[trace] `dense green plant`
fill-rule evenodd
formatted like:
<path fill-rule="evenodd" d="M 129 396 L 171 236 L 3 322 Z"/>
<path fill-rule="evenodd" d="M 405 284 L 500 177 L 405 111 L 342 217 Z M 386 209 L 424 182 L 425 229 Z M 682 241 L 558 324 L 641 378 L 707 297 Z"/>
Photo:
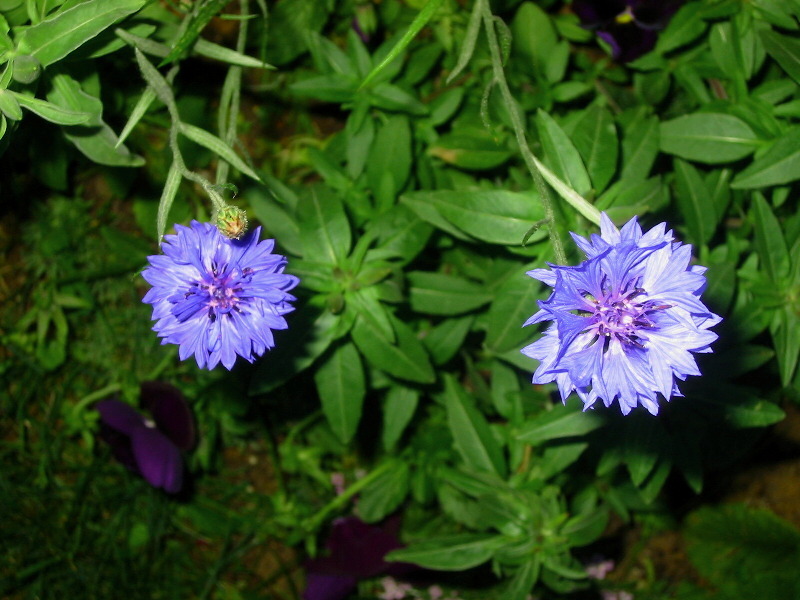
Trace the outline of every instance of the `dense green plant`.
<path fill-rule="evenodd" d="M 463 572 L 485 565 L 477 598 L 559 597 L 592 587 L 584 565 L 613 515 L 627 522 L 668 510 L 661 494 L 670 473 L 700 494 L 706 472 L 735 462 L 762 428 L 782 419 L 781 399 L 797 396 L 800 346 L 800 217 L 794 197 L 800 173 L 798 2 L 690 0 L 672 17 L 652 51 L 625 65 L 610 60 L 564 1 L 310 0 L 199 2 L 0 0 L 0 134 L 5 153 L 2 180 L 16 214 L 31 204 L 13 263 L 20 298 L 2 319 L 3 463 L 16 465 L 1 481 L 5 498 L 28 498 L 1 516 L 7 574 L 2 593 L 62 597 L 84 584 L 76 569 L 118 544 L 89 583 L 95 598 L 120 585 L 144 596 L 257 597 L 240 575 L 245 552 L 278 539 L 313 555 L 332 518 L 353 512 L 369 524 L 402 513 L 404 547 L 388 557 L 434 570 Z M 620 225 L 635 215 L 651 226 L 665 220 L 707 270 L 706 304 L 723 317 L 713 354 L 698 359 L 702 372 L 655 415 L 560 402 L 554 387 L 529 384 L 536 363 L 519 352 L 540 334 L 523 325 L 550 292 L 524 274 L 531 269 L 583 260 L 565 232 L 596 233 L 602 210 Z M 201 372 L 154 338 L 138 272 L 174 222 L 212 221 L 233 202 L 264 228 L 301 282 L 288 330 L 276 333 L 277 346 L 251 368 L 240 364 L 231 373 Z M 92 403 L 114 394 L 135 403 L 141 381 L 169 379 L 193 402 L 201 442 L 188 460 L 196 488 L 174 501 L 108 465 L 108 451 L 94 440 L 98 417 Z M 762 538 L 736 536 L 750 516 L 733 514 L 729 539 L 719 521 L 724 513 L 710 508 L 690 526 L 696 564 L 722 591 L 736 564 L 713 565 L 706 557 L 726 544 L 761 549 Z M 223 450 L 264 444 L 276 487 L 253 494 L 232 472 Z M 90 172 L 112 191 L 101 198 L 74 171 Z M 194 539 L 210 545 L 214 553 L 180 554 Z M 207 579 L 177 566 L 193 562 L 212 569 Z M 214 36 L 228 24 L 237 32 L 219 44 Z M 704 598 L 702 590 L 683 586 L 680 597 Z M 348 484 L 337 494 L 330 480 L 339 473 Z M 52 540 L 50 545 L 31 547 L 33 537 Z M 62 520 L 76 524 L 51 536 Z"/>

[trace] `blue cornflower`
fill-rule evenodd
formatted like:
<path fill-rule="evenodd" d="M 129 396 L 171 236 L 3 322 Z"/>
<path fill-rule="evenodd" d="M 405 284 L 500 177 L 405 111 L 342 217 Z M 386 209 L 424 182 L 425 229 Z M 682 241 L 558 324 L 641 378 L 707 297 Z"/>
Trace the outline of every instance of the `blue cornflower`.
<path fill-rule="evenodd" d="M 143 271 L 143 276 L 152 286 L 142 301 L 153 305 L 154 329 L 162 339 L 162 344 L 171 343 L 179 345 L 179 359 L 184 360 L 193 354 L 199 367 L 211 369 L 221 362 L 227 369 L 232 369 L 237 354 L 250 362 L 275 345 L 272 330 L 287 329 L 284 315 L 294 310 L 290 302 L 296 299 L 287 292 L 298 284 L 298 278 L 282 273 L 287 262 L 284 256 L 273 254 L 274 240 L 259 241 L 260 226 L 240 240 L 226 238 L 211 224 L 192 221 L 190 227 L 176 226 L 176 235 L 165 235 L 162 249 L 165 254 L 147 257 L 151 265 Z"/>
<path fill-rule="evenodd" d="M 554 321 L 542 337 L 521 352 L 541 362 L 532 377 L 535 385 L 556 381 L 563 401 L 575 390 L 587 410 L 600 398 L 607 407 L 617 400 L 624 415 L 640 403 L 653 415 L 658 413 L 657 393 L 669 400 L 672 395 L 681 396 L 674 379 L 684 380 L 689 375 L 701 375 L 691 352 L 711 352 L 710 345 L 718 336 L 708 330 L 722 319 L 709 310 L 699 298 L 706 285 L 705 267 L 690 265 L 692 247 L 676 241 L 664 222 L 644 234 L 634 217 L 619 231 L 603 212 L 601 219 L 601 235 L 592 235 L 590 240 L 571 234 L 588 259 L 576 267 L 550 265 L 553 269 L 534 269 L 527 274 L 554 288 L 550 297 L 539 302 L 540 310 L 524 324 Z"/>

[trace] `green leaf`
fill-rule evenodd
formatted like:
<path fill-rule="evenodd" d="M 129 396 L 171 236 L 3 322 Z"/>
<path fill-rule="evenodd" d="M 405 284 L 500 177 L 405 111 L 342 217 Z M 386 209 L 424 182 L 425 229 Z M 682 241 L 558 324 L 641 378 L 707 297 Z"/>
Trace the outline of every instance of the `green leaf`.
<path fill-rule="evenodd" d="M 389 118 L 378 131 L 371 148 L 366 166 L 367 178 L 370 186 L 377 197 L 377 205 L 385 210 L 394 205 L 397 194 L 405 185 L 410 173 L 412 159 L 411 140 L 411 131 L 408 118 L 403 115 L 396 115 Z M 388 174 L 390 178 L 388 184 L 384 184 L 383 180 Z"/>
<path fill-rule="evenodd" d="M 697 245 L 707 244 L 714 232 L 717 224 L 715 207 L 704 181 L 697 170 L 691 164 L 679 159 L 674 159 L 674 167 L 676 182 L 676 199 L 681 212 L 686 221 L 689 232 L 690 241 Z"/>
<path fill-rule="evenodd" d="M 383 337 L 393 343 L 395 342 L 395 333 L 389 315 L 384 306 L 380 301 L 378 295 L 378 291 L 375 285 L 353 291 L 348 291 L 345 296 L 346 302 L 353 306 L 360 318 L 370 322 L 372 327 L 381 331 Z"/>
<path fill-rule="evenodd" d="M 412 261 L 425 247 L 433 231 L 433 227 L 403 204 L 397 204 L 391 209 L 373 220 L 372 224 L 378 232 L 378 248 L 367 252 L 366 259 L 368 261 L 378 258 L 399 258 L 402 265 Z"/>
<path fill-rule="evenodd" d="M 293 0 L 289 2 L 277 3 L 270 7 L 269 14 L 269 26 L 267 51 L 271 61 L 279 65 L 283 65 L 295 59 L 307 49 L 306 44 L 309 37 L 309 32 L 319 32 L 325 24 L 333 7 L 326 2 L 322 3 L 318 0 Z"/>
<path fill-rule="evenodd" d="M 660 456 L 666 453 L 667 448 L 665 431 L 658 420 L 649 414 L 640 413 L 631 415 L 624 421 L 625 437 L 624 455 L 626 465 L 632 481 L 637 487 L 641 487 L 647 478 L 654 470 Z"/>
<path fill-rule="evenodd" d="M 358 351 L 351 343 L 343 343 L 334 348 L 327 360 L 317 368 L 314 377 L 322 404 L 322 409 L 331 428 L 341 442 L 348 443 L 355 433 L 360 420 L 365 393 L 365 378 Z"/>
<path fill-rule="evenodd" d="M 410 284 L 409 291 L 410 301 L 412 309 L 418 312 L 437 315 L 453 315 L 460 314 L 474 310 L 487 303 L 491 300 L 492 294 L 486 291 L 482 286 L 462 278 L 447 274 L 418 271 L 411 271 L 407 275 Z"/>
<path fill-rule="evenodd" d="M 303 253 L 303 244 L 300 237 L 300 230 L 296 221 L 290 216 L 286 210 L 271 197 L 266 189 L 260 187 L 246 191 L 244 195 L 247 200 L 254 215 L 261 223 L 269 234 L 275 238 L 280 248 L 284 248 L 292 254 L 300 257 Z"/>
<path fill-rule="evenodd" d="M 502 598 L 505 600 L 525 600 L 530 597 L 530 591 L 538 580 L 541 567 L 541 563 L 539 557 L 535 555 L 524 562 L 516 571 L 503 592 Z"/>
<path fill-rule="evenodd" d="M 536 117 L 536 123 L 544 153 L 544 160 L 554 173 L 579 194 L 584 196 L 590 192 L 592 187 L 588 174 L 578 151 L 572 142 L 560 126 L 544 110 L 538 109 Z"/>
<path fill-rule="evenodd" d="M 21 106 L 42 118 L 50 122 L 61 125 L 78 125 L 88 123 L 92 115 L 86 112 L 77 112 L 64 109 L 52 103 L 9 90 L 5 90 L 9 93 L 13 95 Z"/>
<path fill-rule="evenodd" d="M 411 421 L 418 405 L 420 394 L 417 390 L 403 385 L 397 384 L 390 387 L 383 401 L 383 415 L 382 444 L 386 453 L 391 452 L 400 439 L 403 433 Z"/>
<path fill-rule="evenodd" d="M 194 43 L 193 50 L 196 54 L 233 65 L 249 68 L 276 69 L 275 67 L 260 60 L 246 55 L 234 50 L 208 41 L 201 38 Z"/>
<path fill-rule="evenodd" d="M 396 343 L 392 343 L 381 330 L 373 326 L 370 321 L 358 317 L 352 331 L 352 338 L 362 355 L 370 365 L 398 378 L 419 383 L 432 383 L 436 377 L 425 350 L 410 328 L 397 318 L 390 316 L 396 336 Z"/>
<path fill-rule="evenodd" d="M 601 536 L 608 522 L 608 514 L 607 510 L 599 509 L 593 509 L 570 518 L 561 529 L 559 533 L 568 537 L 570 546 L 573 547 L 580 547 L 585 546 L 594 542 Z"/>
<path fill-rule="evenodd" d="M 753 202 L 755 225 L 755 246 L 761 266 L 772 281 L 776 284 L 789 273 L 790 257 L 781 226 L 762 194 L 756 193 Z"/>
<path fill-rule="evenodd" d="M 445 537 L 430 539 L 412 544 L 408 547 L 390 552 L 384 560 L 412 563 L 424 568 L 448 571 L 462 571 L 479 565 L 489 560 L 496 551 L 507 544 L 507 537 L 491 534 L 459 534 Z"/>
<path fill-rule="evenodd" d="M 800 179 L 800 127 L 792 127 L 789 131 L 773 142 L 765 152 L 761 154 L 745 169 L 737 174 L 730 186 L 735 189 L 751 189 L 784 184 Z"/>
<path fill-rule="evenodd" d="M 167 226 L 167 220 L 172 206 L 182 180 L 182 175 L 179 167 L 174 160 L 170 167 L 158 206 L 156 222 L 157 239 L 160 243 Z"/>
<path fill-rule="evenodd" d="M 499 354 L 521 346 L 525 340 L 533 336 L 534 332 L 530 329 L 523 328 L 523 323 L 538 310 L 537 300 L 545 298 L 540 284 L 523 273 L 519 273 L 508 278 L 497 290 L 486 316 L 486 326 L 487 332 L 485 342 L 486 347 L 495 353 Z"/>
<path fill-rule="evenodd" d="M 592 185 L 596 195 L 603 191 L 611 180 L 616 171 L 619 151 L 616 128 L 612 117 L 608 110 L 598 104 L 592 104 L 575 122 L 570 132 L 570 137 L 581 156 L 591 179 Z"/>
<path fill-rule="evenodd" d="M 416 16 L 405 32 L 381 61 L 374 67 L 361 84 L 360 88 L 366 87 L 379 73 L 405 50 L 414 38 L 435 14 L 443 0 L 427 0 L 426 4 Z"/>
<path fill-rule="evenodd" d="M 195 6 L 195 11 L 191 16 L 187 17 L 190 20 L 188 26 L 183 29 L 181 36 L 174 44 L 169 54 L 163 59 L 159 65 L 161 67 L 178 59 L 194 42 L 208 23 L 228 4 L 227 0 L 207 0 Z"/>
<path fill-rule="evenodd" d="M 83 154 L 96 163 L 111 166 L 139 167 L 145 163 L 143 158 L 133 154 L 123 145 L 118 145 L 118 137 L 102 119 L 103 106 L 100 99 L 84 92 L 78 82 L 66 74 L 61 73 L 52 78 L 53 86 L 47 96 L 49 101 L 71 112 L 87 113 L 91 116 L 84 126 L 64 126 L 64 134 Z"/>
<path fill-rule="evenodd" d="M 472 470 L 492 472 L 503 477 L 506 471 L 506 465 L 502 448 L 494 437 L 485 418 L 474 405 L 472 400 L 451 375 L 445 375 L 445 405 L 447 410 L 448 424 L 455 443 L 456 448 L 467 467 Z"/>
<path fill-rule="evenodd" d="M 485 130 L 470 130 L 468 131 L 457 131 L 444 134 L 428 147 L 428 153 L 451 165 L 468 170 L 484 170 L 496 168 L 509 160 L 514 153 L 502 146 Z"/>
<path fill-rule="evenodd" d="M 726 397 L 712 397 L 708 395 L 697 398 L 697 402 L 707 406 L 709 414 L 720 416 L 725 423 L 734 428 L 748 428 L 763 427 L 771 425 L 784 419 L 786 415 L 778 406 L 771 402 L 754 397 L 733 386 L 727 385 L 713 390 L 717 393 L 727 393 Z"/>
<path fill-rule="evenodd" d="M 309 188 L 299 200 L 296 213 L 300 230 L 300 238 L 304 248 L 303 255 L 306 259 L 337 265 L 341 265 L 351 249 L 351 229 L 342 202 L 334 192 L 326 187 L 317 185 Z"/>
<path fill-rule="evenodd" d="M 520 429 L 517 434 L 518 439 L 531 444 L 539 444 L 548 440 L 581 436 L 601 427 L 606 424 L 606 418 L 597 412 L 589 411 L 584 412 L 578 411 L 571 407 L 560 405 L 556 405 L 548 412 L 540 414 L 527 421 Z"/>
<path fill-rule="evenodd" d="M 423 338 L 423 342 L 430 354 L 435 365 L 442 365 L 449 361 L 461 348 L 474 320 L 474 316 L 447 319 L 435 327 Z"/>
<path fill-rule="evenodd" d="M 481 10 L 482 6 L 480 2 L 475 2 L 473 6 L 466 32 L 461 43 L 461 49 L 456 63 L 446 81 L 446 85 L 450 85 L 453 81 L 467 65 L 472 57 L 477 40 L 480 33 L 480 28 L 482 20 Z"/>
<path fill-rule="evenodd" d="M 477 239 L 491 243 L 507 245 L 521 245 L 525 235 L 533 224 L 544 218 L 544 212 L 534 192 L 522 193 L 496 189 L 494 190 L 461 190 L 419 191 L 404 195 L 402 199 L 434 206 L 438 214 L 461 231 Z M 545 231 L 535 233 L 532 240 L 543 239 L 546 235 Z"/>
<path fill-rule="evenodd" d="M 0 88 L 0 112 L 7 118 L 14 121 L 18 121 L 22 119 L 23 115 L 20 104 L 14 94 L 8 90 Z"/>
<path fill-rule="evenodd" d="M 771 29 L 765 28 L 758 32 L 767 52 L 795 82 L 800 83 L 800 41 L 793 37 L 782 35 Z"/>
<path fill-rule="evenodd" d="M 794 308 L 790 306 L 784 306 L 780 310 L 773 321 L 771 328 L 782 385 L 789 386 L 792 381 L 798 365 L 798 358 L 800 354 L 800 323 Z"/>
<path fill-rule="evenodd" d="M 35 56 L 45 68 L 62 59 L 118 21 L 144 7 L 146 0 L 106 0 L 101 2 L 95 1 L 83 2 L 74 6 L 24 30 L 19 39 L 19 54 L 29 54 Z"/>
<path fill-rule="evenodd" d="M 657 43 L 655 48 L 655 52 L 663 54 L 689 43 L 701 36 L 704 32 L 707 25 L 703 20 L 700 12 L 695 5 L 688 5 L 681 8 L 670 20 L 669 24 L 664 31 L 660 32 Z"/>
<path fill-rule="evenodd" d="M 532 74 L 544 78 L 547 71 L 547 64 L 548 58 L 558 43 L 558 36 L 549 15 L 534 2 L 524 2 L 520 6 L 515 15 L 511 25 L 514 52 L 523 58 L 518 62 L 525 70 Z"/>
<path fill-rule="evenodd" d="M 661 123 L 660 130 L 660 149 L 664 152 L 686 159 L 708 164 L 726 163 L 740 159 L 752 153 L 759 143 L 756 135 L 747 123 L 732 115 L 713 113 L 695 113 L 686 115 Z"/>
<path fill-rule="evenodd" d="M 520 385 L 518 373 L 499 360 L 494 360 L 491 366 L 491 396 L 494 407 L 500 415 L 507 419 L 512 419 L 516 413 L 518 415 L 517 409 L 521 409 L 519 398 Z"/>
<path fill-rule="evenodd" d="M 624 132 L 622 143 L 622 166 L 621 179 L 629 181 L 645 179 L 648 177 L 659 150 L 659 135 L 660 127 L 659 120 L 654 116 L 648 114 L 645 109 L 641 108 L 623 130 Z"/>
<path fill-rule="evenodd" d="M 449 223 L 440 213 L 434 205 L 427 201 L 426 196 L 418 197 L 419 191 L 412 194 L 404 194 L 399 200 L 410 209 L 422 220 L 444 231 L 455 238 L 464 241 L 473 241 L 473 239 Z"/>
<path fill-rule="evenodd" d="M 800 596 L 800 579 L 797 575 L 796 565 L 800 559 L 800 532 L 793 524 L 778 517 L 770 511 L 743 505 L 730 504 L 703 508 L 693 513 L 686 518 L 685 536 L 688 542 L 688 555 L 702 577 L 715 588 L 715 596 L 720 599 L 757 600 L 764 598 L 788 599 Z"/>
<path fill-rule="evenodd" d="M 242 173 L 250 177 L 256 181 L 261 182 L 259 177 L 223 140 L 203 129 L 187 123 L 181 122 L 179 126 L 180 133 L 196 143 L 210 150 Z"/>
<path fill-rule="evenodd" d="M 423 115 L 427 114 L 428 110 L 427 106 L 421 102 L 413 95 L 402 88 L 387 82 L 383 82 L 376 85 L 369 91 L 368 96 L 371 104 L 379 108 L 389 111 L 399 111 L 408 113 L 414 115 Z"/>
<path fill-rule="evenodd" d="M 360 493 L 357 509 L 357 513 L 362 520 L 368 523 L 376 523 L 395 511 L 408 494 L 410 487 L 410 471 L 407 463 L 393 459 L 391 468 L 387 469 L 368 484 Z"/>

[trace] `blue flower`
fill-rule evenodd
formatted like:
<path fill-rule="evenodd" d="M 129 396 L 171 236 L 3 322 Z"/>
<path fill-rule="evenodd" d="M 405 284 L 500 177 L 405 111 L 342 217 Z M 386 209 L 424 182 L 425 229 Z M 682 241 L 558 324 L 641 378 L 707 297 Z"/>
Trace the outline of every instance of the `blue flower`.
<path fill-rule="evenodd" d="M 590 241 L 572 233 L 573 239 L 588 258 L 577 267 L 550 265 L 552 269 L 534 269 L 527 274 L 554 288 L 550 297 L 539 303 L 540 309 L 524 325 L 552 321 L 544 336 L 521 351 L 540 362 L 532 380 L 534 384 L 557 383 L 563 402 L 575 390 L 588 410 L 599 398 L 608 407 L 616 400 L 625 415 L 640 403 L 653 415 L 658 413 L 658 394 L 668 401 L 672 395 L 681 396 L 675 380 L 701 374 L 691 353 L 711 352 L 710 345 L 718 336 L 708 330 L 722 319 L 708 310 L 699 297 L 706 286 L 705 267 L 690 265 L 692 247 L 676 241 L 663 222 L 644 234 L 634 217 L 619 231 L 603 212 L 601 219 L 601 235 L 592 235 Z"/>
<path fill-rule="evenodd" d="M 227 369 L 233 368 L 237 354 L 250 362 L 275 345 L 272 330 L 287 329 L 284 315 L 292 311 L 294 297 L 288 293 L 299 281 L 296 277 L 282 273 L 287 262 L 284 256 L 273 254 L 274 240 L 259 241 L 260 226 L 240 240 L 226 238 L 211 224 L 192 221 L 190 227 L 176 226 L 176 235 L 165 235 L 162 249 L 165 254 L 147 257 L 151 265 L 143 271 L 143 278 L 153 286 L 142 300 L 153 305 L 154 329 L 162 339 L 162 344 L 170 343 L 179 345 L 179 356 L 183 361 L 193 354 L 199 367 L 211 369 L 221 362 Z"/>

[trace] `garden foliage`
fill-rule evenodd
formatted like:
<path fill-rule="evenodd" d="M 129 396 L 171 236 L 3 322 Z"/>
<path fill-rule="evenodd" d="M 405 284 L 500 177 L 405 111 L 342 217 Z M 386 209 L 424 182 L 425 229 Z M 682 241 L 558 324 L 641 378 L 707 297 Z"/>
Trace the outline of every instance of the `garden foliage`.
<path fill-rule="evenodd" d="M 765 427 L 784 418 L 779 402 L 796 400 L 800 381 L 800 215 L 795 198 L 800 167 L 800 4 L 794 0 L 690 0 L 675 4 L 645 35 L 634 11 L 593 24 L 578 17 L 589 2 L 496 0 L 260 0 L 177 2 L 136 0 L 0 0 L 0 194 L 20 226 L 6 250 L 9 297 L 2 314 L 2 460 L 18 466 L 0 481 L 3 540 L 0 593 L 66 597 L 81 586 L 76 566 L 99 565 L 87 583 L 100 598 L 113 580 L 146 598 L 160 584 L 166 597 L 258 598 L 243 556 L 276 540 L 315 557 L 334 518 L 353 514 L 371 526 L 399 513 L 401 547 L 385 558 L 432 570 L 477 574 L 476 592 L 457 584 L 465 598 L 559 598 L 590 587 L 585 562 L 612 519 L 627 522 L 669 512 L 662 493 L 668 479 L 700 494 L 706 473 L 732 464 Z M 540 364 L 521 352 L 543 334 L 527 321 L 545 305 L 565 265 L 595 264 L 601 220 L 623 225 L 635 216 L 645 231 L 667 222 L 656 241 L 680 263 L 679 290 L 661 290 L 672 303 L 637 303 L 638 335 L 663 321 L 649 313 L 696 301 L 709 315 L 670 330 L 688 346 L 665 360 L 669 374 L 646 390 L 648 411 L 626 394 L 643 390 L 635 380 L 617 386 L 625 401 L 588 404 L 534 372 Z M 169 495 L 109 463 L 109 451 L 97 442 L 99 400 L 137 404 L 144 381 L 166 380 L 182 392 L 195 414 L 198 444 L 186 454 L 187 474 L 177 478 L 178 451 L 168 440 L 170 466 Z M 736 563 L 709 564 L 707 553 L 738 541 L 709 507 L 692 521 L 693 559 L 720 590 Z M 272 482 L 256 490 L 230 466 L 230 450 L 263 447 Z M 752 514 L 783 535 L 797 554 L 797 532 Z M 62 521 L 71 524 L 40 547 L 23 530 L 47 537 Z M 573 305 L 545 318 L 559 321 L 584 314 Z M 232 339 L 210 323 L 237 318 Z M 201 541 L 214 549 L 214 559 L 185 550 Z M 560 349 L 544 337 L 539 360 Z M 292 582 L 284 597 L 301 597 L 303 585 Z M 616 343 L 651 343 L 616 332 Z M 154 435 L 137 414 L 135 434 Z M 214 229 L 214 222 L 234 229 L 230 240 Z M 703 598 L 704 590 L 686 587 L 686 597 Z M 334 472 L 347 484 L 337 491 L 330 481 Z M 189 280 L 200 296 L 181 296 Z M 748 519 L 733 510 L 731 528 Z M 623 263 L 640 250 L 618 250 Z M 584 236 L 579 250 L 566 233 Z M 269 261 L 269 273 L 247 271 Z M 626 286 L 626 301 L 641 293 Z"/>

